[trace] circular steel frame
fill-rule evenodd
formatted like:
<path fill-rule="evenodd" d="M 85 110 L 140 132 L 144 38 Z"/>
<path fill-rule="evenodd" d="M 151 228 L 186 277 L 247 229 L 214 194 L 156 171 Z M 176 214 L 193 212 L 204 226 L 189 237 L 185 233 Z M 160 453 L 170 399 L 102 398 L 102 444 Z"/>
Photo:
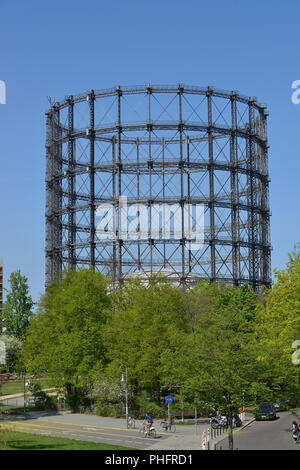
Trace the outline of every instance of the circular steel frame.
<path fill-rule="evenodd" d="M 64 101 L 53 104 L 47 113 L 46 236 L 46 283 L 50 283 L 59 271 L 70 266 L 93 266 L 108 276 L 118 285 L 127 277 L 139 276 L 146 281 L 152 273 L 161 273 L 178 284 L 191 285 L 202 279 L 223 280 L 239 285 L 247 281 L 255 291 L 262 285 L 269 286 L 271 281 L 270 262 L 268 148 L 266 127 L 267 107 L 257 102 L 256 98 L 243 96 L 235 91 L 228 92 L 210 87 L 166 86 L 147 85 L 138 87 L 119 87 L 98 91 L 92 90 L 82 95 L 67 97 Z M 203 245 L 193 252 L 187 247 L 190 241 L 186 235 L 185 219 L 182 215 L 182 231 L 168 238 L 153 237 L 150 230 L 147 239 L 126 239 L 118 226 L 116 237 L 104 240 L 97 236 L 97 207 L 108 202 L 119 212 L 120 196 L 126 196 L 129 204 L 144 204 L 150 209 L 150 226 L 155 204 L 201 205 L 205 208 Z"/>

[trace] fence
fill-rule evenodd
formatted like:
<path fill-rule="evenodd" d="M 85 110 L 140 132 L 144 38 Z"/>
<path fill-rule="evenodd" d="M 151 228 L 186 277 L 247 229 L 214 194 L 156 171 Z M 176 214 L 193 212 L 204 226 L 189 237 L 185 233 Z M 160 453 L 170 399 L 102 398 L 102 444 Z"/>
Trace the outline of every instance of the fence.
<path fill-rule="evenodd" d="M 219 445 L 221 441 L 213 442 L 216 440 L 221 436 L 224 435 L 224 440 L 226 437 L 226 435 L 228 431 L 228 425 L 223 425 L 225 426 L 218 426 L 217 428 L 213 429 L 212 427 L 208 427 L 206 431 L 203 431 L 202 436 L 202 442 L 201 444 L 202 450 L 222 450 L 222 446 Z M 222 443 L 223 439 L 221 439 Z"/>

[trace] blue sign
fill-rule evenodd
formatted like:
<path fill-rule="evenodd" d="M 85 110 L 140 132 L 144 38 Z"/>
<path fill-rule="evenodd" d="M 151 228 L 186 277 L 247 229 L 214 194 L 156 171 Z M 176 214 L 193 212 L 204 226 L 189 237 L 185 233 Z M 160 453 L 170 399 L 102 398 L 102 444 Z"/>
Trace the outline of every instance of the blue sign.
<path fill-rule="evenodd" d="M 170 396 L 166 396 L 165 401 L 166 399 L 166 403 L 172 403 L 173 399 L 172 396 L 168 395 Z"/>

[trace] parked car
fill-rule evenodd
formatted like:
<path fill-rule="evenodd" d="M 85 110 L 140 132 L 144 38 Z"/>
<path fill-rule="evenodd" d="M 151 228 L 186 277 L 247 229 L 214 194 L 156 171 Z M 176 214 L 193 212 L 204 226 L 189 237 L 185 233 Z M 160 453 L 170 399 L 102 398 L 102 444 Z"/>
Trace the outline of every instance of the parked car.
<path fill-rule="evenodd" d="M 284 411 L 288 410 L 287 409 L 287 400 L 275 400 L 277 401 L 273 403 L 274 407 L 277 412 Z"/>
<path fill-rule="evenodd" d="M 285 411 L 289 409 L 298 407 L 300 403 L 300 394 L 296 394 L 294 397 L 290 398 L 290 397 L 282 399 L 283 400 L 277 400 L 274 404 L 276 411 Z"/>
<path fill-rule="evenodd" d="M 260 403 L 255 411 L 255 419 L 258 420 L 269 420 L 276 419 L 276 413 L 274 405 L 271 403 Z"/>

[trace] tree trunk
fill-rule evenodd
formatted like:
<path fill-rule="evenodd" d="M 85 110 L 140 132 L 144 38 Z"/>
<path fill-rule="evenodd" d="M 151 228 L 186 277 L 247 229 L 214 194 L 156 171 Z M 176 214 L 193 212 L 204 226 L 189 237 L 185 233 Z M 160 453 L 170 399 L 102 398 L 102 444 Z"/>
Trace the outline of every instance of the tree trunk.
<path fill-rule="evenodd" d="M 71 383 L 67 383 L 66 386 L 67 396 L 70 397 L 72 393 L 72 385 Z"/>
<path fill-rule="evenodd" d="M 229 450 L 233 450 L 233 416 L 231 412 L 228 415 L 228 446 Z"/>
<path fill-rule="evenodd" d="M 160 405 L 160 382 L 157 378 L 155 385 L 155 398 L 157 402 L 158 405 Z"/>

